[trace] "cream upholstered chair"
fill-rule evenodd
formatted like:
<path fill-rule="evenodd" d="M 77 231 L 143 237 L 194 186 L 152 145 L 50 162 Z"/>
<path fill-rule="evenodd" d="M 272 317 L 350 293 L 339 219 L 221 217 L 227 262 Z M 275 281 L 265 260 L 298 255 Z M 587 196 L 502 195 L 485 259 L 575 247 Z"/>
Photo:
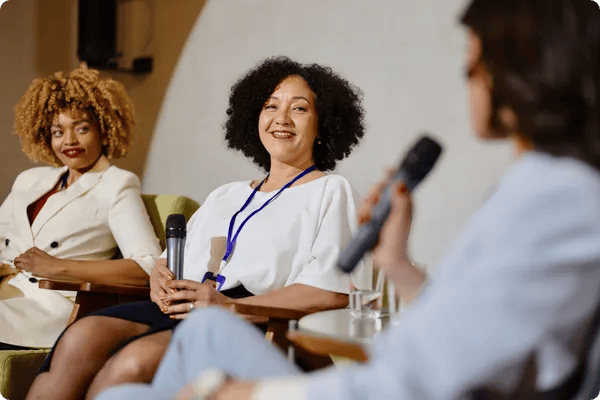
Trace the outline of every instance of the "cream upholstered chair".
<path fill-rule="evenodd" d="M 49 280 L 39 280 L 40 287 L 48 289 L 77 291 L 77 295 L 73 310 L 69 319 L 69 323 L 90 312 L 123 302 L 147 299 L 149 295 L 149 287 L 100 285 L 88 282 L 65 282 Z M 5 399 L 12 400 L 24 399 L 39 367 L 47 355 L 49 349 L 33 350 L 0 351 L 0 392 Z M 168 195 L 156 195 L 144 194 L 142 197 L 162 249 L 166 247 L 165 230 L 165 223 L 168 215 L 176 213 L 183 214 L 188 220 L 199 207 L 197 202 L 184 196 Z"/>

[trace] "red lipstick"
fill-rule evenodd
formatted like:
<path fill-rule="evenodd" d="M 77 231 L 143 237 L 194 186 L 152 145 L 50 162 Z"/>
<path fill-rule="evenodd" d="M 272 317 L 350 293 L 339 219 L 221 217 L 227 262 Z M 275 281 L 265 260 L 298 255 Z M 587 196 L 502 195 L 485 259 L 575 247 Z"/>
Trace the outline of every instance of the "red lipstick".
<path fill-rule="evenodd" d="M 80 148 L 76 148 L 72 149 L 67 149 L 62 151 L 62 153 L 66 156 L 70 158 L 74 158 L 84 153 L 84 150 Z"/>

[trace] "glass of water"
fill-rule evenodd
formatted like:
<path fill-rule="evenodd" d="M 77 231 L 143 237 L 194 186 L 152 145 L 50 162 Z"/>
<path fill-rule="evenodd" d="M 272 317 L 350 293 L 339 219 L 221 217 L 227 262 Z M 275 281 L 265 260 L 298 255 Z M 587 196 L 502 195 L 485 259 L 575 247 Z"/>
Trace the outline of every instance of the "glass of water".
<path fill-rule="evenodd" d="M 351 316 L 354 318 L 376 318 L 380 316 L 382 301 L 382 291 L 374 289 L 372 290 L 362 290 L 356 289 L 351 291 L 349 297 L 349 307 L 351 311 Z"/>

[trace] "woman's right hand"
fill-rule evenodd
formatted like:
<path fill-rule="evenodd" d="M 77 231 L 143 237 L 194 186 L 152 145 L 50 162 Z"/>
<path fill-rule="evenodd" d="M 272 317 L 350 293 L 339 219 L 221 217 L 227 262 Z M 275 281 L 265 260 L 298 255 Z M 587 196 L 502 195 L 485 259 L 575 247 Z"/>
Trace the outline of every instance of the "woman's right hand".
<path fill-rule="evenodd" d="M 156 263 L 155 267 L 152 271 L 150 277 L 150 297 L 153 302 L 158 305 L 160 309 L 164 312 L 171 306 L 164 301 L 168 293 L 172 293 L 176 291 L 167 285 L 174 279 L 174 275 L 167 267 L 167 258 L 159 258 Z"/>
<path fill-rule="evenodd" d="M 410 194 L 402 183 L 393 183 L 390 188 L 391 208 L 390 214 L 383 226 L 380 232 L 379 240 L 372 254 L 373 254 L 375 265 L 383 270 L 386 276 L 393 279 L 394 273 L 400 267 L 406 265 L 412 265 L 408 256 L 408 240 L 412 217 L 412 203 Z M 379 202 L 386 185 L 394 171 L 390 170 L 388 173 L 388 179 L 380 182 L 372 187 L 358 212 L 358 220 L 359 224 L 365 224 L 371 220 L 373 209 Z"/>

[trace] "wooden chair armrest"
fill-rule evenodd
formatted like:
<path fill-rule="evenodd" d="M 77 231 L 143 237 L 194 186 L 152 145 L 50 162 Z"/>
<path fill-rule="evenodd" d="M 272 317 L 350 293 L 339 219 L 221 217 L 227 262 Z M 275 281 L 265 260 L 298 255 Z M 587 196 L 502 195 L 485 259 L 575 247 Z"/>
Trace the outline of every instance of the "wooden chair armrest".
<path fill-rule="evenodd" d="M 100 293 L 115 294 L 129 296 L 138 296 L 149 297 L 150 293 L 150 288 L 147 286 L 119 285 L 101 284 L 86 282 L 82 282 L 78 290 L 81 291 L 96 293 Z"/>
<path fill-rule="evenodd" d="M 361 344 L 340 340 L 314 334 L 310 334 L 299 331 L 288 331 L 286 335 L 287 339 L 293 344 L 298 347 L 305 349 L 310 352 L 321 355 L 332 355 L 346 357 L 360 362 L 364 362 L 368 361 L 368 356 L 364 348 Z"/>
<path fill-rule="evenodd" d="M 38 282 L 39 288 L 53 290 L 57 290 L 78 291 L 79 287 L 82 282 L 78 281 L 63 281 L 47 279 L 43 279 Z"/>
<path fill-rule="evenodd" d="M 146 286 L 118 285 L 102 284 L 88 282 L 74 281 L 63 281 L 47 279 L 43 279 L 38 282 L 40 288 L 56 290 L 65 290 L 95 293 L 118 294 L 118 295 L 148 297 L 151 289 Z"/>
<path fill-rule="evenodd" d="M 100 284 L 88 282 L 76 281 L 66 281 L 47 279 L 43 279 L 38 282 L 39 288 L 54 290 L 58 290 L 77 291 L 74 307 L 67 323 L 71 323 L 88 313 L 118 304 L 125 301 L 134 301 L 149 300 L 150 288 L 145 286 L 115 285 Z"/>
<path fill-rule="evenodd" d="M 235 303 L 225 303 L 224 306 L 230 310 L 238 314 L 255 316 L 278 320 L 297 320 L 307 315 L 312 313 L 311 311 L 285 308 L 243 304 Z"/>

